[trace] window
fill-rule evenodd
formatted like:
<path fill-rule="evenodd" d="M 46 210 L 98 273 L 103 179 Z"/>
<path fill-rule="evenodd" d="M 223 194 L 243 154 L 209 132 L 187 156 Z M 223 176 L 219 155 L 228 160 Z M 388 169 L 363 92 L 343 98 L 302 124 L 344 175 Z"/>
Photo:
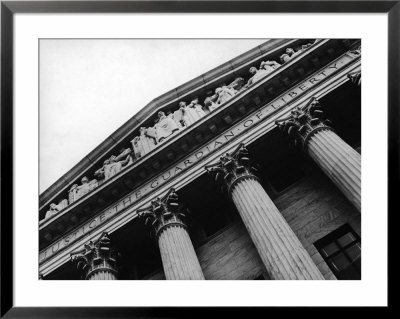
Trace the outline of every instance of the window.
<path fill-rule="evenodd" d="M 314 245 L 337 278 L 340 280 L 361 280 L 361 242 L 359 237 L 350 226 L 349 224 L 345 224 L 328 235 L 314 243 Z"/>

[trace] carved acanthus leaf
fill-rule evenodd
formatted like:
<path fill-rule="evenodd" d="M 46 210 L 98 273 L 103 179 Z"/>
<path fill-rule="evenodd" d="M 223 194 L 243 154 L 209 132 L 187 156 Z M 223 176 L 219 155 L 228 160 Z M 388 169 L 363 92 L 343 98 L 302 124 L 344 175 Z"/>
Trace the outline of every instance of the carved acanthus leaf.
<path fill-rule="evenodd" d="M 331 126 L 332 124 L 325 116 L 324 112 L 321 105 L 317 99 L 313 97 L 304 108 L 297 107 L 291 111 L 290 116 L 283 119 L 278 120 L 275 122 L 281 131 L 288 134 L 291 138 L 295 147 L 306 147 L 309 140 L 313 134 L 322 129 L 328 129 L 332 130 Z"/>

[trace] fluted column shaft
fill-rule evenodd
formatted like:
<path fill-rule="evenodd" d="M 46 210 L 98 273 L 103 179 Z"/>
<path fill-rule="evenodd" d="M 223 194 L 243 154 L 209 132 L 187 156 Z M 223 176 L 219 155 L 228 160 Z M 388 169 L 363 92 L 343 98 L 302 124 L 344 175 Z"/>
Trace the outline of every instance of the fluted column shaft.
<path fill-rule="evenodd" d="M 217 181 L 221 181 L 223 186 L 230 195 L 269 274 L 271 278 L 276 280 L 285 279 L 310 279 L 325 280 L 310 256 L 259 182 L 257 178 L 252 172 L 254 169 L 251 165 L 247 150 L 242 143 L 232 154 L 227 154 L 221 157 L 219 162 L 213 165 L 206 166 L 207 171 L 214 175 Z"/>
<path fill-rule="evenodd" d="M 310 139 L 307 146 L 307 152 L 310 156 L 333 182 L 353 204 L 361 212 L 361 155 L 340 138 L 337 134 L 330 130 L 321 130 L 314 134 Z"/>
<path fill-rule="evenodd" d="M 104 271 L 99 271 L 95 273 L 86 280 L 117 280 L 117 278 L 114 273 L 108 272 L 110 271 L 102 270 Z"/>
<path fill-rule="evenodd" d="M 196 254 L 187 230 L 186 219 L 188 212 L 178 200 L 178 196 L 173 188 L 162 198 L 157 198 L 151 201 L 151 205 L 138 211 L 140 218 L 146 218 L 146 224 L 151 224 L 153 233 L 157 239 L 161 256 L 166 279 L 169 280 L 203 280 L 205 279 Z"/>
<path fill-rule="evenodd" d="M 322 280 L 324 279 L 317 267 L 273 202 L 257 180 L 249 178 L 250 179 L 243 179 L 236 184 L 232 191 L 232 199 L 251 237 L 262 260 L 269 272 L 272 279 L 317 279 Z"/>
<path fill-rule="evenodd" d="M 312 98 L 303 109 L 298 107 L 291 111 L 291 115 L 284 119 L 277 120 L 276 123 L 281 130 L 291 136 L 294 146 L 300 146 L 320 167 L 333 182 L 343 193 L 357 209 L 361 213 L 361 155 L 341 139 L 333 130 L 331 126 L 331 122 L 326 118 L 322 106 L 316 98 Z"/>
<path fill-rule="evenodd" d="M 167 280 L 204 280 L 204 276 L 201 269 L 197 256 L 189 236 L 185 228 L 178 225 L 174 225 L 166 228 L 159 234 L 158 242 L 160 250 L 165 276 Z"/>
<path fill-rule="evenodd" d="M 101 264 L 94 265 L 92 269 L 86 276 L 86 280 L 118 280 L 117 276 L 117 272 L 118 271 L 114 270 L 113 266 L 109 264 L 106 260 L 104 260 L 99 263 Z"/>

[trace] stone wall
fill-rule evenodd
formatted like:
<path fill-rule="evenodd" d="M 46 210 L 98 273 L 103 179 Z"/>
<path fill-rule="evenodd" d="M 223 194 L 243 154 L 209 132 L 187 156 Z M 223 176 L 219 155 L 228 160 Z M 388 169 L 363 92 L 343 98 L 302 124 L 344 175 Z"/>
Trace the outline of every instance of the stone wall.
<path fill-rule="evenodd" d="M 315 242 L 346 223 L 349 223 L 352 228 L 361 236 L 361 216 L 356 209 L 328 179 L 322 172 L 316 171 L 313 176 L 296 184 L 285 191 L 284 194 L 273 200 L 298 237 L 326 279 L 335 279 L 333 274 L 316 249 L 313 244 Z"/>

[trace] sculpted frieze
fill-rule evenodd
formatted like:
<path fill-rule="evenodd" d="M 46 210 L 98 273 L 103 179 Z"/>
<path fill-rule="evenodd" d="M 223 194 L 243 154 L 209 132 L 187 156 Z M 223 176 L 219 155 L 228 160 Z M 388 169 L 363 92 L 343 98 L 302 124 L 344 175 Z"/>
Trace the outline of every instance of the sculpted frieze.
<path fill-rule="evenodd" d="M 98 182 L 96 178 L 90 181 L 89 180 L 86 176 L 84 177 L 83 177 L 81 181 L 82 185 L 75 184 L 74 183 L 69 191 L 68 201 L 70 205 L 71 204 L 94 189 L 98 186 Z"/>
<path fill-rule="evenodd" d="M 272 60 L 266 60 L 261 62 L 259 68 L 252 66 L 249 71 L 252 76 L 247 80 L 236 76 L 230 84 L 221 84 L 214 90 L 214 94 L 205 98 L 203 105 L 199 104 L 199 98 L 195 96 L 189 104 L 182 100 L 174 109 L 158 112 L 154 122 L 154 126 L 146 127 L 141 127 L 137 135 L 132 137 L 131 142 L 132 149 L 126 146 L 121 151 L 119 155 L 113 155 L 104 161 L 102 166 L 97 168 L 93 175 L 95 178 L 89 181 L 87 177 L 82 177 L 82 185 L 74 184 L 68 192 L 68 204 L 72 203 L 97 187 L 99 183 L 107 180 L 111 178 L 128 166 L 152 151 L 176 134 L 195 123 L 224 104 L 228 102 L 238 94 L 249 88 L 272 72 L 279 69 L 282 65 L 276 61 Z M 283 64 L 306 50 L 318 41 L 298 47 L 296 51 L 292 48 L 287 48 L 285 52 L 281 57 L 282 64 Z M 283 58 L 284 55 L 288 56 Z"/>

